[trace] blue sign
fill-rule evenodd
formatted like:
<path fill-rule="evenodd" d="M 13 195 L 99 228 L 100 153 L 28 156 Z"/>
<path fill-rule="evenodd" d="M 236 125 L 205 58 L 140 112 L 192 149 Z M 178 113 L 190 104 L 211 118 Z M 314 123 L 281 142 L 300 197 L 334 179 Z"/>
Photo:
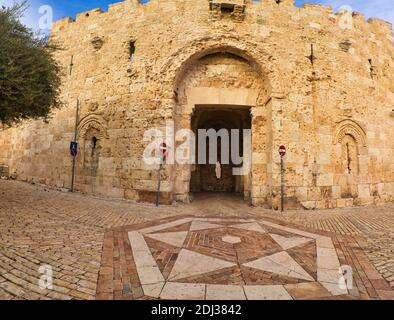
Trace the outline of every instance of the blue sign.
<path fill-rule="evenodd" d="M 70 147 L 70 152 L 73 157 L 76 157 L 78 153 L 78 143 L 76 142 L 71 142 Z"/>

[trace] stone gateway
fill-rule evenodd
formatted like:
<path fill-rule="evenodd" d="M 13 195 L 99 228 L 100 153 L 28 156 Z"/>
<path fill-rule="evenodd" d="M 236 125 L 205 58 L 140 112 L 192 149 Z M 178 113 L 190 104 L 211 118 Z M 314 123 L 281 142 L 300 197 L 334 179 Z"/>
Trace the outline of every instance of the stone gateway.
<path fill-rule="evenodd" d="M 65 188 L 70 188 L 72 167 L 69 146 L 74 137 L 76 106 L 79 99 L 80 110 L 77 132 L 79 151 L 77 158 L 75 188 L 80 192 L 154 203 L 157 184 L 157 166 L 148 166 L 141 160 L 147 144 L 143 133 L 153 128 L 165 128 L 167 121 L 173 121 L 175 130 L 190 129 L 196 132 L 201 129 L 250 129 L 252 145 L 251 172 L 241 176 L 231 175 L 234 164 L 221 164 L 220 180 L 216 174 L 216 164 L 171 164 L 164 167 L 161 198 L 164 203 L 189 202 L 197 192 L 224 192 L 240 194 L 250 203 L 276 209 L 280 207 L 280 186 L 281 180 L 279 146 L 286 145 L 285 172 L 285 208 L 334 208 L 394 201 L 394 51 L 392 25 L 378 19 L 366 20 L 361 14 L 344 11 L 334 14 L 330 7 L 315 5 L 294 6 L 294 0 L 181 0 L 151 1 L 144 5 L 137 0 L 129 0 L 108 6 L 108 13 L 97 9 L 79 14 L 76 19 L 66 18 L 54 23 L 50 40 L 63 48 L 55 54 L 63 69 L 62 99 L 64 106 L 54 112 L 49 121 L 27 121 L 14 128 L 3 128 L 0 132 L 0 171 L 21 180 Z"/>

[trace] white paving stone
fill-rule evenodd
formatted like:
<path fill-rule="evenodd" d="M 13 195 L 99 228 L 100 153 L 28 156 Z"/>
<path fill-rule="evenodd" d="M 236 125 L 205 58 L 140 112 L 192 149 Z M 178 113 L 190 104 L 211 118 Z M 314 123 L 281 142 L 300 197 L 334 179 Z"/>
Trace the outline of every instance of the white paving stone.
<path fill-rule="evenodd" d="M 167 282 L 164 287 L 159 299 L 168 300 L 204 300 L 205 298 L 206 285 L 204 284 L 177 283 L 171 282 Z"/>
<path fill-rule="evenodd" d="M 169 244 L 176 247 L 182 247 L 188 233 L 187 231 L 183 232 L 176 232 L 148 234 L 147 237 Z"/>
<path fill-rule="evenodd" d="M 134 231 L 127 234 L 129 235 L 129 239 L 131 246 L 133 249 L 133 251 L 145 251 L 147 250 L 147 246 L 145 241 L 143 237 L 139 232 Z M 149 249 L 148 250 L 149 252 Z"/>
<path fill-rule="evenodd" d="M 137 268 L 148 267 L 153 267 L 157 266 L 157 264 L 150 251 L 145 251 L 139 250 L 141 251 L 133 251 L 133 255 L 135 263 Z"/>
<path fill-rule="evenodd" d="M 333 244 L 332 239 L 328 237 L 321 237 L 317 239 L 316 240 L 317 247 L 322 248 L 335 249 L 335 248 Z"/>
<path fill-rule="evenodd" d="M 202 221 L 200 221 L 196 220 L 198 221 L 193 221 L 191 226 L 190 231 L 195 231 L 208 229 L 223 228 L 225 227 L 222 225 L 217 224 L 213 224 L 208 222 Z"/>
<path fill-rule="evenodd" d="M 215 285 L 207 284 L 206 300 L 244 300 L 246 299 L 244 291 L 242 286 L 232 285 Z"/>
<path fill-rule="evenodd" d="M 235 266 L 235 264 L 222 260 L 204 255 L 194 252 L 188 250 L 182 249 L 179 254 L 178 259 L 177 259 L 169 277 L 169 280 L 174 280 L 181 279 L 206 273 L 230 267 Z"/>
<path fill-rule="evenodd" d="M 349 290 L 340 288 L 339 284 L 335 284 L 326 282 L 320 282 L 322 286 L 326 288 L 331 294 L 335 296 L 336 295 L 344 295 L 348 294 L 348 291 Z"/>
<path fill-rule="evenodd" d="M 274 234 L 268 234 L 285 250 L 313 241 L 313 239 L 310 239 L 302 237 L 294 237 L 288 238 L 280 235 Z"/>
<path fill-rule="evenodd" d="M 268 285 L 264 286 L 260 285 L 255 285 L 257 286 L 244 286 L 245 293 L 248 300 L 292 300 L 292 297 L 290 295 L 282 285 Z"/>
<path fill-rule="evenodd" d="M 138 275 L 141 283 L 142 285 L 153 284 L 164 282 L 165 280 L 159 268 L 157 267 L 144 267 L 140 268 L 137 268 Z"/>
<path fill-rule="evenodd" d="M 284 252 L 280 252 L 269 256 L 267 256 L 251 262 L 244 264 L 245 266 L 286 276 L 312 281 L 314 280 L 288 253 Z"/>
<path fill-rule="evenodd" d="M 339 273 L 339 269 L 325 269 L 319 268 L 317 271 L 317 280 L 320 282 L 325 282 L 329 283 L 338 284 L 339 279 L 343 276 Z"/>
<path fill-rule="evenodd" d="M 137 271 L 140 281 L 142 285 L 159 283 L 165 281 L 165 280 L 152 255 L 143 237 L 143 235 L 137 232 L 129 232 L 129 238 Z"/>
<path fill-rule="evenodd" d="M 142 288 L 145 295 L 154 298 L 159 298 L 165 284 L 165 282 L 159 282 L 159 283 L 144 285 L 142 285 Z"/>
<path fill-rule="evenodd" d="M 337 269 L 341 266 L 340 265 L 337 254 L 335 249 L 323 248 L 317 247 L 317 265 L 318 269 Z"/>

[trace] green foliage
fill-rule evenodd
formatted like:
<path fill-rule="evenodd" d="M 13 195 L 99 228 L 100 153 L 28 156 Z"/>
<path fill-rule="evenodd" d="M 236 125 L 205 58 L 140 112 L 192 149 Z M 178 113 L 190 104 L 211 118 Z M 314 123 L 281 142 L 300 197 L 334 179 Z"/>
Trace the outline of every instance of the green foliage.
<path fill-rule="evenodd" d="M 48 44 L 48 39 L 34 34 L 32 30 L 21 24 L 18 20 L 26 9 L 26 1 L 10 8 L 0 7 L 0 123 L 9 125 L 20 121 L 21 120 L 31 118 L 36 119 L 48 116 L 52 108 L 60 105 L 59 97 L 60 87 L 60 69 L 52 54 L 57 48 Z"/>

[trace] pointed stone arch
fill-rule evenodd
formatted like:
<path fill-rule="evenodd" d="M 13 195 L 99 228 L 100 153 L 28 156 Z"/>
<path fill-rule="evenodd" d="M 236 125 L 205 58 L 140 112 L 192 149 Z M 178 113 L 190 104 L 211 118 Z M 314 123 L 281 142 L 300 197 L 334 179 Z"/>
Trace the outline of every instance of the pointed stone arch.
<path fill-rule="evenodd" d="M 363 167 L 361 159 L 366 154 L 367 150 L 367 139 L 366 134 L 363 128 L 356 122 L 350 119 L 346 119 L 338 123 L 336 127 L 334 141 L 334 145 L 340 145 L 341 150 L 340 156 L 337 160 L 341 162 L 342 173 L 349 175 L 355 175 L 359 174 Z"/>
<path fill-rule="evenodd" d="M 106 143 L 103 141 L 109 138 L 106 127 L 106 122 L 100 114 L 91 113 L 80 120 L 77 130 L 77 136 L 81 151 L 77 161 L 77 181 L 84 185 L 89 192 L 94 193 L 95 187 L 97 183 L 96 178 L 98 176 L 100 161 L 103 155 L 103 146 Z"/>
<path fill-rule="evenodd" d="M 176 98 L 177 86 L 182 79 L 184 72 L 187 72 L 188 67 L 203 57 L 215 53 L 225 52 L 233 54 L 243 58 L 249 62 L 262 76 L 266 76 L 269 80 L 271 87 L 272 95 L 280 97 L 284 97 L 288 91 L 283 82 L 281 72 L 274 62 L 274 57 L 265 51 L 261 44 L 243 39 L 236 35 L 229 35 L 225 36 L 221 35 L 215 35 L 198 38 L 190 42 L 183 47 L 173 52 L 170 57 L 162 67 L 159 73 L 162 76 L 161 83 L 167 87 L 165 91 L 169 95 L 165 97 L 172 100 Z"/>
<path fill-rule="evenodd" d="M 352 120 L 347 119 L 340 122 L 336 125 L 334 140 L 334 144 L 342 143 L 346 136 L 351 136 L 356 142 L 358 146 L 358 153 L 361 154 L 363 149 L 367 148 L 367 138 L 365 130 L 356 122 Z"/>
<path fill-rule="evenodd" d="M 172 115 L 176 129 L 192 129 L 193 118 L 196 113 L 196 108 L 203 106 L 218 107 L 223 106 L 247 109 L 251 115 L 248 126 L 252 131 L 252 139 L 256 145 L 260 140 L 258 152 L 253 153 L 260 161 L 251 162 L 252 168 L 250 172 L 241 177 L 237 183 L 246 200 L 256 204 L 266 199 L 268 189 L 260 189 L 255 181 L 267 181 L 266 172 L 269 145 L 268 141 L 270 136 L 269 127 L 265 125 L 268 111 L 277 100 L 286 98 L 286 93 L 288 89 L 284 86 L 279 69 L 275 62 L 275 58 L 267 53 L 260 43 L 245 40 L 236 35 L 213 35 L 193 40 L 172 54 L 159 71 L 162 91 L 164 96 L 163 103 L 168 115 Z M 251 86 L 237 84 L 233 87 L 224 85 L 212 86 L 208 83 L 198 82 L 188 82 L 188 76 L 194 72 L 204 70 L 197 67 L 217 58 L 233 60 L 243 68 L 253 71 L 255 83 Z M 188 202 L 189 198 L 192 173 L 197 166 L 175 165 L 172 169 L 174 198 L 178 201 Z"/>
<path fill-rule="evenodd" d="M 97 130 L 99 139 L 107 139 L 108 135 L 106 127 L 106 122 L 103 117 L 97 114 L 91 114 L 81 119 L 78 127 L 77 134 L 78 138 L 83 138 L 89 130 L 93 129 Z"/>

